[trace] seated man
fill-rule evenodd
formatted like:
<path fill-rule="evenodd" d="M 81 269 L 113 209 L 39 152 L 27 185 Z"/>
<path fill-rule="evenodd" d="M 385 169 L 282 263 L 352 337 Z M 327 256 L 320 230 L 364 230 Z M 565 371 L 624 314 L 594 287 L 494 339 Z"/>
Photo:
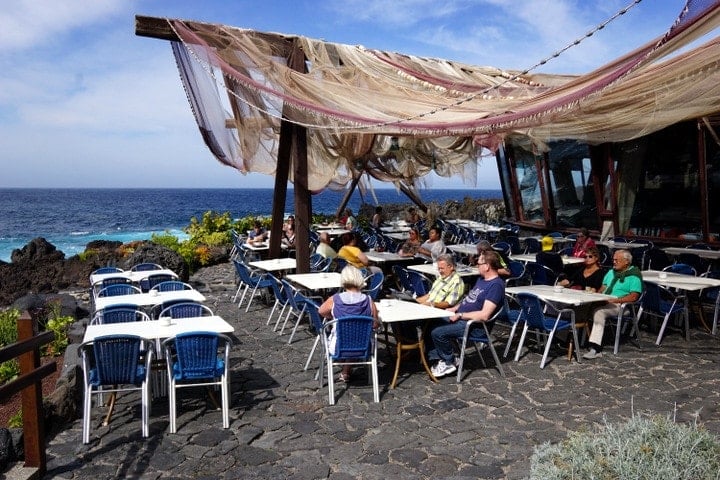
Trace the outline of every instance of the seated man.
<path fill-rule="evenodd" d="M 253 228 L 248 235 L 248 244 L 262 244 L 266 240 L 267 234 L 260 221 L 256 220 L 254 224 Z"/>
<path fill-rule="evenodd" d="M 416 302 L 422 304 L 439 308 L 447 308 L 455 305 L 463 295 L 465 287 L 464 283 L 462 279 L 455 269 L 456 264 L 452 255 L 446 254 L 441 254 L 438 258 L 437 267 L 440 274 L 433 283 L 429 293 L 415 298 Z M 392 324 L 393 331 L 405 339 L 417 340 L 417 328 L 422 321 L 408 321 L 396 324 Z"/>
<path fill-rule="evenodd" d="M 456 265 L 454 259 L 451 254 L 441 254 L 437 259 L 437 267 L 440 274 L 433 283 L 429 293 L 416 298 L 418 303 L 440 308 L 448 308 L 455 305 L 463 295 L 465 286 L 463 281 L 459 274 L 455 271 Z"/>
<path fill-rule="evenodd" d="M 327 232 L 321 232 L 319 235 L 319 242 L 316 248 L 316 252 L 325 258 L 334 259 L 337 255 L 337 254 L 330 244 L 330 238 Z"/>
<path fill-rule="evenodd" d="M 613 257 L 613 269 L 606 274 L 598 291 L 618 298 L 608 300 L 606 304 L 596 308 L 593 314 L 593 324 L 589 340 L 590 350 L 583 355 L 583 359 L 594 359 L 602 356 L 602 342 L 606 318 L 616 317 L 621 311 L 620 304 L 637 301 L 640 297 L 643 285 L 641 272 L 638 268 L 632 265 L 632 254 L 627 250 L 622 249 L 614 252 Z"/>
<path fill-rule="evenodd" d="M 465 298 L 457 305 L 448 309 L 452 314 L 445 323 L 433 329 L 430 336 L 431 344 L 427 346 L 429 360 L 439 359 L 437 363 L 431 370 L 434 376 L 438 378 L 454 373 L 457 369 L 454 348 L 455 339 L 462 337 L 468 320 L 476 320 L 487 321 L 495 314 L 496 310 L 504 306 L 505 283 L 497 272 L 500 267 L 499 256 L 495 251 L 483 251 L 478 260 L 478 266 L 480 273 L 480 277 Z M 482 328 L 478 324 L 477 328 Z M 493 326 L 489 325 L 489 330 Z"/>

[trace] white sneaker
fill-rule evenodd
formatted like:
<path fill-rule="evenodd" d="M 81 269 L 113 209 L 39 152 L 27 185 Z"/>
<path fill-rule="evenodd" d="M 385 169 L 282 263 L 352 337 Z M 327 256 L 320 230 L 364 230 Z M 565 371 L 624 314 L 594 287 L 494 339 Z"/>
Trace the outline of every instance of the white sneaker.
<path fill-rule="evenodd" d="M 600 358 L 603 356 L 602 352 L 597 351 L 593 348 L 592 348 L 581 357 L 584 359 L 591 360 L 593 359 Z"/>
<path fill-rule="evenodd" d="M 434 377 L 438 378 L 454 373 L 458 368 L 454 365 L 448 365 L 441 359 L 435 366 L 430 369 Z"/>

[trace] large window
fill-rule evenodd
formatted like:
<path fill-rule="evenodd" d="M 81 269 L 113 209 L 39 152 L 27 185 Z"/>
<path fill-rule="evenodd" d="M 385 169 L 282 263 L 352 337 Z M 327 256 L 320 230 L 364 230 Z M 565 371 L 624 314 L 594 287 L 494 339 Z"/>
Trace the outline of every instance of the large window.
<path fill-rule="evenodd" d="M 705 135 L 706 154 L 706 175 L 708 198 L 707 204 L 709 225 L 709 239 L 713 241 L 720 241 L 720 147 L 717 135 L 720 130 L 717 125 L 713 125 L 714 135 L 708 134 Z"/>
<path fill-rule="evenodd" d="M 530 152 L 521 148 L 514 148 L 513 152 L 515 163 L 516 176 L 522 202 L 523 216 L 525 221 L 544 223 L 542 196 L 542 191 L 540 185 L 540 179 L 535 156 Z"/>
<path fill-rule="evenodd" d="M 551 142 L 548 155 L 550 184 L 556 215 L 556 222 L 559 227 L 577 227 L 598 228 L 597 211 L 592 183 L 590 152 L 588 146 L 574 141 Z"/>
<path fill-rule="evenodd" d="M 693 240 L 701 239 L 701 214 L 697 146 L 697 127 L 693 121 L 682 124 L 675 125 L 645 137 L 614 146 L 612 155 L 619 161 L 618 184 L 618 220 L 620 231 L 634 234 Z"/>

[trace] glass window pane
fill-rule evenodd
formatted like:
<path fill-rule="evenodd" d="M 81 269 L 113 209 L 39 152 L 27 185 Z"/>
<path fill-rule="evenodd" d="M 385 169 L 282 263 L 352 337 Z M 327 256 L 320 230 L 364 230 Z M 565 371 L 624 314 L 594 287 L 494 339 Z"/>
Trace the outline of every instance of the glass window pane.
<path fill-rule="evenodd" d="M 535 158 L 533 154 L 521 148 L 515 148 L 513 151 L 515 157 L 516 179 L 517 177 L 522 203 L 522 207 L 524 219 L 531 222 L 544 223 L 542 199 L 541 192 Z"/>
<path fill-rule="evenodd" d="M 588 146 L 574 141 L 551 142 L 548 157 L 550 173 L 550 186 L 553 197 L 558 227 L 580 227 L 597 228 L 598 224 L 592 177 L 590 154 Z"/>

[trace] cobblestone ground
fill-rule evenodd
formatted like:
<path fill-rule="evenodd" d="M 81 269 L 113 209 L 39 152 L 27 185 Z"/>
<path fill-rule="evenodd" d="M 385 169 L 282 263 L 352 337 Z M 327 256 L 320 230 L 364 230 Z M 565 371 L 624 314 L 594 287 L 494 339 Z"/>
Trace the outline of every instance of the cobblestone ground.
<path fill-rule="evenodd" d="M 90 445 L 82 445 L 80 418 L 49 440 L 47 478 L 85 479 L 136 478 L 241 478 L 342 479 L 433 478 L 462 479 L 527 478 L 534 446 L 547 442 L 560 442 L 570 431 L 594 428 L 602 423 L 626 420 L 634 413 L 672 415 L 680 422 L 699 420 L 709 430 L 720 435 L 718 362 L 720 358 L 720 340 L 694 329 L 689 343 L 677 333 L 670 333 L 660 348 L 655 346 L 646 331 L 642 351 L 631 345 L 623 345 L 619 354 L 580 364 L 559 353 L 542 371 L 539 367 L 540 355 L 531 351 L 518 362 L 504 361 L 506 377 L 501 379 L 488 354 L 488 368 L 483 368 L 475 355 L 470 356 L 468 375 L 459 385 L 450 376 L 433 385 L 414 358 L 408 359 L 397 389 L 388 390 L 394 362 L 383 347 L 380 351 L 381 403 L 372 403 L 372 389 L 363 371 L 348 385 L 336 386 L 337 405 L 327 405 L 327 388 L 319 388 L 313 370 L 302 371 L 314 338 L 304 324 L 290 346 L 287 332 L 281 337 L 265 324 L 270 310 L 258 301 L 247 314 L 231 302 L 235 290 L 233 270 L 229 264 L 202 270 L 191 281 L 209 298 L 208 305 L 234 325 L 236 342 L 232 350 L 231 426 L 223 431 L 220 412 L 214 409 L 202 390 L 187 389 L 180 396 L 178 434 L 168 434 L 167 399 L 153 400 L 149 439 L 140 437 L 139 401 L 132 393 L 120 397 L 110 427 L 99 427 L 102 411 L 95 409 Z"/>

